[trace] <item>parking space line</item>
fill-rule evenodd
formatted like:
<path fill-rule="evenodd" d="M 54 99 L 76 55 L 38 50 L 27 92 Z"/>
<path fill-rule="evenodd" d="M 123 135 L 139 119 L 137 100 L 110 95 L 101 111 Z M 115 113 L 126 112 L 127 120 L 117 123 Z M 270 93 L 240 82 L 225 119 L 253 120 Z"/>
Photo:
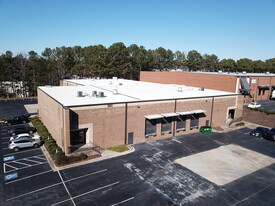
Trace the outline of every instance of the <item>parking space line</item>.
<path fill-rule="evenodd" d="M 130 197 L 132 198 L 129 198 L 125 200 L 118 203 L 113 204 L 110 206 L 116 206 L 120 204 L 124 203 L 133 199 L 134 199 L 134 197 Z"/>
<path fill-rule="evenodd" d="M 3 163 L 3 167 L 4 173 L 6 173 L 6 169 L 5 166 L 6 168 L 5 164 L 7 163 Z"/>
<path fill-rule="evenodd" d="M 61 182 L 59 183 L 58 183 L 44 187 L 30 192 L 22 194 L 18 196 L 7 199 L 6 201 L 8 201 L 22 197 L 33 193 L 47 189 L 61 184 L 63 183 Z M 101 170 L 96 172 L 91 173 L 75 178 L 70 179 L 63 182 L 69 182 L 77 179 L 82 178 L 86 176 L 95 174 L 100 173 L 106 171 L 107 171 L 107 169 L 103 169 L 105 170 Z M 71 200 L 69 199 L 65 201 Z"/>
<path fill-rule="evenodd" d="M 41 164 L 45 164 L 46 162 L 42 163 L 36 164 L 29 166 L 27 166 L 16 169 L 17 170 L 19 170 L 31 167 L 36 166 Z M 10 170 L 9 172 L 16 171 L 14 170 Z"/>
<path fill-rule="evenodd" d="M 114 185 L 119 184 L 119 180 L 118 182 L 115 182 L 105 186 L 92 190 L 76 196 L 72 197 L 72 199 L 75 199 L 88 194 L 95 192 L 99 190 L 106 189 L 104 188 L 110 187 Z M 68 201 L 71 199 L 66 199 L 68 200 L 64 200 L 51 205 L 52 206 L 54 206 Z"/>
<path fill-rule="evenodd" d="M 5 201 L 11 201 L 9 200 L 17 199 L 24 196 L 29 195 L 33 193 L 35 193 L 49 188 L 62 184 L 61 182 L 59 183 L 58 183 L 44 187 L 30 192 L 19 195 L 8 199 Z"/>
<path fill-rule="evenodd" d="M 9 156 L 13 154 L 18 154 L 22 153 L 35 151 L 40 149 L 41 148 L 36 148 L 38 149 L 35 149 L 24 151 L 11 153 L 3 155 L 4 156 Z"/>
<path fill-rule="evenodd" d="M 2 150 L 8 150 L 10 148 L 2 148 Z"/>
<path fill-rule="evenodd" d="M 12 161 L 15 163 L 27 166 L 31 166 L 31 165 L 24 163 L 16 161 Z"/>
<path fill-rule="evenodd" d="M 22 160 L 24 160 L 37 163 L 38 164 L 42 164 L 46 162 L 40 162 L 33 160 L 25 158 Z"/>
<path fill-rule="evenodd" d="M 182 144 L 182 142 L 173 138 L 172 137 L 172 141 L 178 142 L 178 143 Z"/>
<path fill-rule="evenodd" d="M 7 164 L 8 163 L 4 163 L 6 167 L 7 166 L 13 168 L 14 170 L 7 171 L 9 172 L 14 171 L 19 169 L 15 167 Z"/>
<path fill-rule="evenodd" d="M 6 185 L 9 184 L 20 181 L 26 179 L 41 175 L 42 174 L 49 173 L 47 172 L 52 172 L 52 170 L 48 170 L 48 171 L 43 172 L 35 174 L 36 175 L 32 175 L 22 178 L 7 182 L 6 184 L 5 182 Z"/>
<path fill-rule="evenodd" d="M 34 158 L 41 159 L 42 160 L 46 160 L 46 158 L 41 157 L 37 156 L 33 156 L 35 157 L 31 157 Z"/>
<path fill-rule="evenodd" d="M 68 190 L 66 185 L 59 171 L 57 171 L 61 180 L 64 187 L 67 192 L 68 196 L 69 194 L 70 199 L 72 202 L 74 206 L 76 206 L 76 205 L 73 199 L 72 198 L 72 197 L 69 191 Z"/>
<path fill-rule="evenodd" d="M 2 137 L 2 139 L 9 139 L 11 137 Z"/>

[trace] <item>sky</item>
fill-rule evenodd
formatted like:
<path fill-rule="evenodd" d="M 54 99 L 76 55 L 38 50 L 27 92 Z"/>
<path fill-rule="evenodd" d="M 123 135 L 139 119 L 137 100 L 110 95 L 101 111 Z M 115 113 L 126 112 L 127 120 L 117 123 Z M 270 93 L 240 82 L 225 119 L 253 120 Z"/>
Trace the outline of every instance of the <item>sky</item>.
<path fill-rule="evenodd" d="M 63 46 L 73 46 L 78 45 L 82 47 L 101 44 L 107 47 L 117 42 L 122 42 L 127 46 L 134 44 L 150 49 L 161 47 L 174 51 L 178 50 L 187 53 L 192 50 L 196 50 L 202 54 L 216 54 L 220 59 L 227 58 L 237 59 L 246 58 L 254 60 L 264 60 L 275 57 L 275 0 L 0 0 L 0 55 L 8 50 L 12 51 L 14 55 L 21 53 L 26 54 L 32 50 L 40 54 L 46 47 L 53 48 Z"/>

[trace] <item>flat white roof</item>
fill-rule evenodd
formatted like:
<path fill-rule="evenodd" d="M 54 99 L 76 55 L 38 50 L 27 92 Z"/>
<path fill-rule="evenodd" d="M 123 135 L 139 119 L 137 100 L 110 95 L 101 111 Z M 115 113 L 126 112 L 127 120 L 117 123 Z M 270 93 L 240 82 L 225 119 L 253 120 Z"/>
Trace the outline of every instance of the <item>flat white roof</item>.
<path fill-rule="evenodd" d="M 201 92 L 201 88 L 185 86 L 184 85 L 166 84 L 161 84 L 137 81 L 121 79 L 76 79 L 72 80 L 67 80 L 65 81 L 76 83 L 84 86 L 42 86 L 38 88 L 57 101 L 64 106 L 78 106 L 91 105 L 106 104 L 119 103 L 132 102 L 160 100 L 173 99 L 196 98 L 201 97 L 207 97 L 229 95 L 237 95 L 235 93 L 206 89 Z M 97 91 L 97 95 L 100 92 L 105 92 L 103 97 L 93 95 L 93 91 Z M 83 94 L 83 97 L 78 97 L 79 92 Z"/>

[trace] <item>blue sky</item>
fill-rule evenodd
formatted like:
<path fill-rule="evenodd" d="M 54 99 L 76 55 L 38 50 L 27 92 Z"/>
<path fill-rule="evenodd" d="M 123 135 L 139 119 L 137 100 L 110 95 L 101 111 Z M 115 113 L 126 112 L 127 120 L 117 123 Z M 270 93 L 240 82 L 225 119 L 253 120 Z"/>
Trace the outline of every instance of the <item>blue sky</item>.
<path fill-rule="evenodd" d="M 0 0 L 0 54 L 10 50 L 15 54 L 24 53 L 33 50 L 40 54 L 46 47 L 72 46 L 76 45 L 85 46 L 101 44 L 107 47 L 116 42 L 122 42 L 127 46 L 132 44 L 143 45 L 147 49 L 153 49 L 161 47 L 175 51 L 179 50 L 186 53 L 191 50 L 196 50 L 202 54 L 216 54 L 220 59 L 231 58 L 237 60 L 241 58 L 249 58 L 253 60 L 275 58 L 275 0 Z"/>

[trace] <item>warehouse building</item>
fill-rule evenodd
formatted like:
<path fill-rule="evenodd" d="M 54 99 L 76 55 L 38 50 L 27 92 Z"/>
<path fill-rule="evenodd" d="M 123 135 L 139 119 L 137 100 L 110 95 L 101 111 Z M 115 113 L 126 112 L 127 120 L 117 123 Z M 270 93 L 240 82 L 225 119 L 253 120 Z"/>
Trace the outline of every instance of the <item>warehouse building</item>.
<path fill-rule="evenodd" d="M 182 84 L 190 86 L 199 87 L 204 87 L 210 89 L 239 93 L 243 94 L 245 97 L 251 101 L 263 100 L 267 100 L 271 98 L 272 93 L 275 89 L 275 74 L 268 73 L 239 73 L 217 72 L 178 72 L 174 71 L 170 72 L 163 72 L 157 71 L 153 72 L 141 71 L 140 74 L 140 81 L 159 83 L 170 84 Z"/>
<path fill-rule="evenodd" d="M 65 80 L 61 81 L 61 86 L 44 86 L 38 88 L 38 94 L 39 116 L 49 131 L 66 154 L 70 153 L 82 145 L 96 145 L 105 148 L 126 144 L 133 144 L 166 138 L 189 133 L 198 132 L 201 126 L 209 126 L 216 127 L 224 125 L 229 119 L 240 118 L 242 114 L 242 106 L 243 96 L 233 93 L 173 84 L 160 84 L 119 79 L 114 78 L 112 79 L 97 79 Z"/>

